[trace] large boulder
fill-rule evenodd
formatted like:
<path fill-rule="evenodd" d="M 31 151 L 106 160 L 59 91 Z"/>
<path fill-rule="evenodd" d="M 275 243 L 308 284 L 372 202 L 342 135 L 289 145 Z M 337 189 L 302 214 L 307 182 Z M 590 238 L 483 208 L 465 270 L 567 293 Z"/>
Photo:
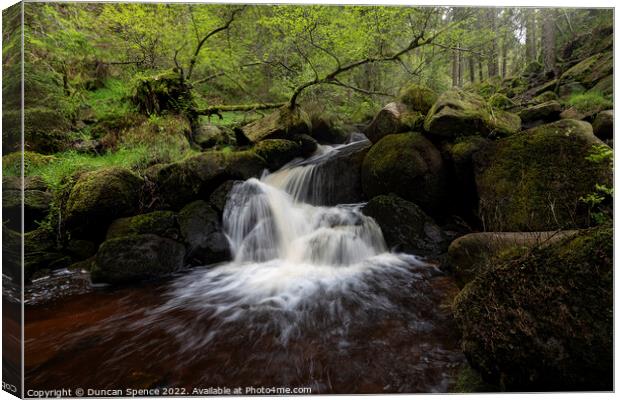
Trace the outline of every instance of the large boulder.
<path fill-rule="evenodd" d="M 170 239 L 151 234 L 124 236 L 105 241 L 98 250 L 95 263 L 91 272 L 92 281 L 117 284 L 126 283 L 133 283 L 145 280 L 166 276 L 178 270 L 184 266 L 185 247 L 180 243 Z"/>
<path fill-rule="evenodd" d="M 566 231 L 530 232 L 484 232 L 472 233 L 459 237 L 451 243 L 448 249 L 448 266 L 453 272 L 458 285 L 462 287 L 495 263 L 504 258 L 526 254 L 534 248 L 548 245 L 568 236 L 576 234 L 578 230 Z"/>
<path fill-rule="evenodd" d="M 21 230 L 21 221 L 22 199 L 24 208 L 24 229 L 26 232 L 36 229 L 37 223 L 42 221 L 46 217 L 49 212 L 53 196 L 48 190 L 47 186 L 43 180 L 39 177 L 26 177 L 22 180 L 20 177 L 10 176 L 4 176 L 2 184 L 2 204 L 4 220 L 9 228 L 17 231 Z M 22 189 L 22 181 L 23 183 L 23 192 Z"/>
<path fill-rule="evenodd" d="M 437 94 L 429 88 L 418 84 L 412 84 L 401 90 L 398 100 L 406 105 L 409 109 L 420 112 L 424 116 L 426 115 L 438 98 Z"/>
<path fill-rule="evenodd" d="M 606 140 L 613 139 L 613 110 L 606 110 L 597 114 L 597 115 L 593 123 L 593 131 L 595 135 L 602 140 Z"/>
<path fill-rule="evenodd" d="M 481 96 L 458 89 L 453 89 L 442 93 L 427 115 L 424 124 L 424 129 L 433 135 L 444 138 L 453 138 L 459 136 L 482 135 L 507 136 L 519 132 L 521 125 L 521 121 L 517 115 L 501 110 L 492 108 Z"/>
<path fill-rule="evenodd" d="M 180 162 L 159 166 L 149 172 L 149 178 L 153 181 L 156 188 L 158 206 L 162 208 L 180 209 L 184 205 L 194 200 L 207 198 L 221 183 L 231 179 L 244 179 L 260 176 L 266 167 L 265 161 L 252 150 L 246 151 L 229 152 L 219 151 L 208 151 Z"/>
<path fill-rule="evenodd" d="M 230 255 L 228 241 L 223 233 L 218 212 L 207 203 L 200 200 L 191 203 L 184 207 L 179 213 L 178 217 L 180 229 L 183 239 L 187 246 L 186 261 L 192 265 L 206 265 L 227 260 Z"/>
<path fill-rule="evenodd" d="M 492 266 L 468 284 L 455 298 L 454 313 L 463 335 L 462 348 L 470 363 L 486 380 L 500 385 L 502 390 L 515 391 L 609 391 L 613 389 L 613 227 L 605 226 L 568 237 L 544 247 L 534 249 L 527 254 Z"/>
<path fill-rule="evenodd" d="M 392 134 L 410 131 L 417 130 L 421 127 L 425 116 L 419 112 L 411 109 L 403 103 L 397 102 L 391 102 L 381 109 L 364 131 L 365 134 L 374 144 L 387 135 Z"/>
<path fill-rule="evenodd" d="M 66 228 L 77 237 L 84 238 L 101 239 L 105 233 L 107 227 L 111 221 L 118 218 L 131 215 L 137 212 L 141 194 L 143 180 L 128 170 L 116 167 L 104 169 L 83 173 L 72 188 L 65 205 L 63 214 Z"/>
<path fill-rule="evenodd" d="M 377 196 L 372 199 L 363 207 L 362 212 L 366 215 L 372 217 L 380 226 L 385 239 L 388 246 L 396 251 L 421 255 L 438 255 L 444 252 L 447 248 L 446 238 L 440 227 L 425 213 L 418 206 L 395 195 L 391 194 Z"/>
<path fill-rule="evenodd" d="M 269 170 L 274 171 L 280 168 L 293 159 L 302 156 L 302 145 L 297 141 L 282 139 L 265 139 L 254 145 L 253 150 L 257 155 L 264 159 Z"/>
<path fill-rule="evenodd" d="M 594 192 L 596 183 L 611 186 L 613 172 L 607 163 L 598 163 L 587 159 L 596 145 L 605 145 L 593 135 L 591 124 L 573 120 L 561 120 L 550 124 L 543 125 L 497 141 L 474 156 L 477 189 L 480 199 L 480 215 L 487 230 L 496 231 L 543 231 L 587 226 L 590 222 L 587 208 L 581 199 Z"/>
<path fill-rule="evenodd" d="M 180 236 L 179 228 L 177 222 L 177 217 L 175 213 L 170 211 L 155 211 L 149 213 L 117 219 L 111 223 L 107 230 L 106 240 L 114 239 L 118 237 L 143 234 L 154 234 L 159 236 L 177 240 Z"/>
<path fill-rule="evenodd" d="M 519 114 L 524 127 L 530 127 L 534 125 L 552 121 L 559 119 L 562 108 L 561 104 L 555 99 L 535 105 L 531 106 L 522 110 Z"/>
<path fill-rule="evenodd" d="M 236 141 L 234 133 L 227 128 L 217 126 L 212 124 L 206 123 L 198 126 L 192 134 L 193 141 L 202 148 L 205 149 L 220 145 L 235 145 Z"/>
<path fill-rule="evenodd" d="M 441 155 L 435 146 L 419 132 L 387 135 L 371 148 L 364 160 L 362 167 L 362 188 L 367 197 L 371 198 L 383 194 L 394 193 L 403 198 L 417 204 L 426 211 L 433 210 L 438 210 L 443 202 L 446 191 L 446 174 Z"/>
<path fill-rule="evenodd" d="M 563 86 L 573 82 L 579 83 L 588 89 L 593 87 L 600 81 L 613 73 L 613 51 L 609 51 L 596 54 L 583 60 L 566 71 L 561 76 L 559 86 Z"/>
<path fill-rule="evenodd" d="M 292 109 L 286 106 L 276 110 L 270 114 L 262 118 L 242 127 L 237 130 L 237 141 L 241 144 L 245 144 L 242 142 L 256 143 L 262 140 L 272 138 L 288 138 L 292 135 L 297 134 L 308 134 L 311 130 L 311 123 L 307 114 L 298 107 Z"/>

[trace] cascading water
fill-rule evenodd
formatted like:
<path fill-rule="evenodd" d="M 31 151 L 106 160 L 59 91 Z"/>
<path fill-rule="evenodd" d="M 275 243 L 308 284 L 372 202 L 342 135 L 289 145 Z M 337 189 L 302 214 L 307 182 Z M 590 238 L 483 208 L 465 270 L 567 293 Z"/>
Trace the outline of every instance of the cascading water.
<path fill-rule="evenodd" d="M 83 353 L 84 340 L 96 340 L 99 347 L 90 355 L 99 361 L 99 368 L 92 372 L 92 386 L 126 384 L 134 372 L 136 355 L 150 363 L 139 365 L 140 370 L 156 371 L 174 366 L 159 385 L 182 386 L 216 385 L 233 386 L 263 385 L 311 387 L 314 393 L 327 392 L 358 393 L 446 391 L 463 359 L 447 311 L 441 304 L 450 285 L 436 268 L 411 255 L 389 253 L 376 221 L 361 214 L 362 204 L 343 204 L 331 207 L 325 206 L 333 189 L 329 175 L 339 171 L 326 171 L 322 164 L 354 144 L 330 147 L 324 145 L 310 159 L 293 161 L 279 171 L 237 184 L 229 194 L 223 217 L 224 227 L 234 259 L 228 263 L 197 269 L 179 276 L 165 288 L 164 295 L 148 292 L 154 298 L 150 304 L 139 307 L 131 298 L 118 300 L 122 311 L 61 340 L 54 338 L 65 349 L 73 346 Z M 62 381 L 63 377 L 43 373 L 37 376 L 40 383 Z M 88 383 L 81 376 L 80 385 Z"/>

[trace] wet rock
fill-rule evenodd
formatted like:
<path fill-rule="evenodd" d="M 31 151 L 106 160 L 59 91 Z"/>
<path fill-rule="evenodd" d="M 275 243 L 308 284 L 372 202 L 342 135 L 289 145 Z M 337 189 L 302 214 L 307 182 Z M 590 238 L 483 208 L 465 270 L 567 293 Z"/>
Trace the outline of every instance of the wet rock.
<path fill-rule="evenodd" d="M 420 133 L 404 133 L 386 136 L 371 148 L 365 158 L 362 167 L 362 185 L 364 193 L 370 198 L 383 194 L 393 193 L 407 200 L 414 202 L 428 212 L 440 209 L 446 192 L 446 173 L 441 155 L 435 146 Z"/>
<path fill-rule="evenodd" d="M 247 179 L 260 176 L 266 167 L 264 160 L 249 149 L 248 151 L 227 152 L 219 151 L 208 151 L 180 162 L 159 166 L 149 172 L 149 179 L 153 181 L 157 195 L 157 203 L 159 207 L 177 209 L 194 200 L 207 198 L 218 186 L 227 180 L 236 179 Z"/>
<path fill-rule="evenodd" d="M 2 198 L 4 219 L 8 227 L 17 231 L 21 230 L 21 218 L 22 196 L 24 207 L 24 227 L 25 231 L 29 231 L 34 230 L 38 226 L 37 222 L 43 221 L 49 212 L 53 196 L 48 190 L 47 186 L 40 177 L 26 177 L 22 180 L 20 177 L 6 176 L 3 179 L 2 190 L 3 194 Z M 22 190 L 22 183 L 23 181 L 23 193 Z"/>
<path fill-rule="evenodd" d="M 457 296 L 454 303 L 454 313 L 463 335 L 462 348 L 471 364 L 489 382 L 499 384 L 501 389 L 509 391 L 553 391 L 558 390 L 608 391 L 613 389 L 613 230 L 610 225 L 582 232 L 530 252 L 525 256 L 515 258 L 493 266 L 470 282 Z"/>
<path fill-rule="evenodd" d="M 101 282 L 117 284 L 126 283 L 133 283 L 145 280 L 166 276 L 182 268 L 184 264 L 185 249 L 182 244 L 174 240 L 150 234 L 119 237 L 105 241 L 100 247 L 96 256 L 96 260 L 91 272 L 92 282 Z"/>
<path fill-rule="evenodd" d="M 229 180 L 220 185 L 209 197 L 209 204 L 217 211 L 220 216 L 223 214 L 228 197 L 228 195 L 232 189 L 235 184 L 243 182 L 236 180 Z"/>
<path fill-rule="evenodd" d="M 311 131 L 310 136 L 320 143 L 329 144 L 340 144 L 345 142 L 349 134 L 341 122 L 335 118 L 322 115 L 313 115 L 311 118 Z"/>
<path fill-rule="evenodd" d="M 175 213 L 170 211 L 154 211 L 154 212 L 118 219 L 112 222 L 107 231 L 106 240 L 124 236 L 144 234 L 154 234 L 159 236 L 177 240 L 180 236 L 179 228 L 177 222 L 177 217 Z"/>
<path fill-rule="evenodd" d="M 217 211 L 204 201 L 199 200 L 189 204 L 182 209 L 179 213 L 178 218 L 181 234 L 187 247 L 186 261 L 192 265 L 207 265 L 227 260 L 230 255 L 228 242 L 222 231 L 220 222 L 220 218 Z"/>
<path fill-rule="evenodd" d="M 237 133 L 249 143 L 256 143 L 262 140 L 272 138 L 287 138 L 295 134 L 308 134 L 311 130 L 311 123 L 307 114 L 297 106 L 292 111 L 289 107 L 285 106 L 262 118 L 240 128 Z"/>
<path fill-rule="evenodd" d="M 593 123 L 593 132 L 599 139 L 604 140 L 613 139 L 613 110 L 606 110 L 598 113 Z"/>
<path fill-rule="evenodd" d="M 542 231 L 583 227 L 590 223 L 588 210 L 580 199 L 593 192 L 595 184 L 611 184 L 612 172 L 607 163 L 596 163 L 587 159 L 595 145 L 605 145 L 593 135 L 591 124 L 573 120 L 561 120 L 550 124 L 543 125 L 497 141 L 475 155 L 476 182 L 480 201 L 480 215 L 486 229 L 493 231 Z"/>
<path fill-rule="evenodd" d="M 557 100 L 552 100 L 543 103 L 528 107 L 520 112 L 519 115 L 524 127 L 530 127 L 547 122 L 553 121 L 558 119 L 562 110 L 561 104 Z"/>
<path fill-rule="evenodd" d="M 438 255 L 446 251 L 447 247 L 446 237 L 439 226 L 416 205 L 395 195 L 391 194 L 377 196 L 371 199 L 362 210 L 364 214 L 373 218 L 380 226 L 388 247 L 397 251 L 419 255 Z"/>
<path fill-rule="evenodd" d="M 102 239 L 110 222 L 117 218 L 134 214 L 138 209 L 143 180 L 128 170 L 116 167 L 104 169 L 83 173 L 79 178 L 71 190 L 66 203 L 64 212 L 66 228 L 77 238 L 98 240 Z"/>
<path fill-rule="evenodd" d="M 411 110 L 405 103 L 393 102 L 386 105 L 374 118 L 364 131 L 369 140 L 375 143 L 387 135 L 392 134 L 416 130 L 420 130 L 423 122 L 424 115 L 417 111 Z"/>
<path fill-rule="evenodd" d="M 493 264 L 509 257 L 523 255 L 534 248 L 549 245 L 568 236 L 575 234 L 579 231 L 573 230 L 571 231 L 527 232 L 486 232 L 472 233 L 459 237 L 450 244 L 448 251 L 448 265 L 453 272 L 457 282 L 461 288 L 483 272 Z"/>
<path fill-rule="evenodd" d="M 442 93 L 427 115 L 424 124 L 424 129 L 431 134 L 443 138 L 453 138 L 458 136 L 481 135 L 507 136 L 519 132 L 521 125 L 521 121 L 517 115 L 497 109 L 493 110 L 481 96 L 458 89 L 453 89 Z"/>
<path fill-rule="evenodd" d="M 293 135 L 292 140 L 298 143 L 301 147 L 301 151 L 302 157 L 308 157 L 312 155 L 316 151 L 318 147 L 318 142 L 312 137 L 308 135 L 304 134 Z"/>
<path fill-rule="evenodd" d="M 274 171 L 279 169 L 291 160 L 302 156 L 302 148 L 301 144 L 295 141 L 283 139 L 265 139 L 253 146 L 252 150 L 265 161 L 269 170 Z"/>

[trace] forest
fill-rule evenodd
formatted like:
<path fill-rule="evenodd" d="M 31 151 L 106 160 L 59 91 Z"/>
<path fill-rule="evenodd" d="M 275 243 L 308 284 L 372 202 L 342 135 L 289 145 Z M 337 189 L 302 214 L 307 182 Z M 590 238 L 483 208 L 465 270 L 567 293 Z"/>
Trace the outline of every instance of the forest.
<path fill-rule="evenodd" d="M 195 388 L 281 386 L 321 393 L 379 393 L 613 390 L 613 9 L 142 3 L 28 2 L 3 10 L 3 95 L 2 130 L 4 297 L 25 277 L 25 389 L 42 390 L 70 387 L 153 389 L 180 388 L 189 396 Z"/>

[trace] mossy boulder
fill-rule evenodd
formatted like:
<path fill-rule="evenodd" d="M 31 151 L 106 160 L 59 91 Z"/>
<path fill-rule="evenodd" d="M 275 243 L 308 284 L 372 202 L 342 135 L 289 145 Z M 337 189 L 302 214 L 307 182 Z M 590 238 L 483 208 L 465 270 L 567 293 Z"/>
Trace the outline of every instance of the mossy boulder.
<path fill-rule="evenodd" d="M 138 211 L 139 203 L 143 184 L 143 180 L 130 171 L 122 168 L 113 167 L 82 173 L 70 192 L 63 213 L 66 228 L 76 237 L 86 239 L 102 239 L 110 222 L 118 218 L 131 215 Z"/>
<path fill-rule="evenodd" d="M 177 240 L 180 236 L 179 228 L 177 222 L 177 217 L 175 213 L 170 211 L 154 211 L 154 212 L 128 217 L 118 219 L 112 222 L 108 228 L 106 236 L 106 240 L 124 236 L 144 234 L 154 234 L 159 236 Z"/>
<path fill-rule="evenodd" d="M 236 139 L 233 132 L 227 128 L 221 127 L 211 124 L 202 124 L 192 133 L 193 141 L 203 149 L 211 148 L 217 146 L 236 145 Z"/>
<path fill-rule="evenodd" d="M 42 222 L 49 213 L 53 196 L 48 190 L 47 186 L 43 180 L 39 177 L 26 177 L 22 180 L 20 177 L 12 176 L 4 176 L 2 183 L 2 205 L 4 217 L 3 218 L 8 227 L 17 231 L 21 230 L 21 222 L 22 200 L 23 200 L 24 222 L 24 229 L 26 232 L 36 229 L 38 222 Z"/>
<path fill-rule="evenodd" d="M 593 131 L 595 135 L 602 140 L 606 140 L 613 139 L 613 120 L 614 116 L 613 110 L 605 110 L 598 113 L 593 123 Z"/>
<path fill-rule="evenodd" d="M 406 104 L 398 102 L 393 102 L 388 104 L 380 110 L 368 126 L 364 130 L 365 134 L 374 144 L 387 135 L 391 134 L 400 133 L 421 129 L 424 119 L 424 114 L 409 108 Z"/>
<path fill-rule="evenodd" d="M 507 136 L 518 132 L 521 127 L 521 121 L 517 115 L 502 110 L 494 109 L 480 96 L 458 89 L 453 89 L 441 94 L 427 115 L 424 124 L 424 129 L 431 134 L 443 138 L 454 138 L 460 136 L 481 135 Z"/>
<path fill-rule="evenodd" d="M 532 99 L 532 103 L 536 105 L 537 104 L 541 104 L 559 99 L 558 95 L 555 92 L 551 91 L 545 91 Z"/>
<path fill-rule="evenodd" d="M 515 391 L 568 391 L 572 390 L 593 391 L 609 391 L 613 389 L 613 227 L 604 226 L 564 238 L 552 244 L 533 250 L 527 254 L 492 266 L 474 279 L 456 296 L 454 303 L 454 314 L 463 334 L 462 347 L 471 365 L 489 382 L 499 384 L 502 390 Z"/>
<path fill-rule="evenodd" d="M 465 215 L 476 216 L 478 211 L 478 197 L 475 179 L 473 160 L 474 155 L 492 142 L 488 139 L 477 136 L 468 136 L 460 139 L 453 143 L 447 143 L 447 152 L 454 179 L 454 185 L 450 189 L 452 194 L 460 198 L 460 201 L 455 204 L 457 211 L 461 211 Z"/>
<path fill-rule="evenodd" d="M 593 192 L 596 184 L 611 184 L 612 172 L 607 163 L 598 163 L 587 160 L 594 145 L 605 145 L 593 135 L 591 125 L 585 122 L 570 120 L 561 120 L 550 124 L 543 125 L 497 141 L 475 155 L 476 181 L 480 202 L 480 215 L 487 230 L 496 231 L 543 231 L 587 226 L 590 222 L 588 212 L 581 198 Z"/>
<path fill-rule="evenodd" d="M 500 109 L 501 110 L 505 110 L 511 108 L 515 106 L 515 103 L 509 98 L 504 94 L 500 93 L 496 93 L 489 98 L 489 105 L 494 108 Z"/>
<path fill-rule="evenodd" d="M 299 107 L 291 108 L 285 106 L 276 110 L 270 114 L 249 124 L 237 129 L 237 140 L 239 144 L 252 143 L 256 143 L 264 139 L 277 138 L 285 139 L 296 134 L 307 134 L 311 132 L 312 126 L 308 114 Z"/>
<path fill-rule="evenodd" d="M 446 173 L 441 155 L 435 146 L 420 133 L 405 133 L 388 135 L 371 147 L 362 164 L 362 188 L 367 197 L 371 198 L 383 194 L 393 193 L 420 206 L 426 211 L 439 209 L 443 202 L 446 191 Z"/>
<path fill-rule="evenodd" d="M 573 230 L 571 231 L 529 232 L 484 232 L 472 233 L 459 237 L 451 243 L 448 249 L 448 266 L 453 273 L 459 287 L 464 286 L 493 265 L 508 258 L 525 254 L 534 248 L 549 245 L 567 236 L 575 234 L 579 231 Z"/>
<path fill-rule="evenodd" d="M 283 139 L 267 139 L 257 143 L 252 149 L 257 155 L 264 159 L 269 170 L 274 171 L 280 168 L 293 159 L 302 156 L 302 147 L 300 143 L 295 141 Z"/>
<path fill-rule="evenodd" d="M 100 246 L 96 256 L 96 260 L 91 272 L 92 282 L 99 282 L 117 284 L 134 283 L 166 276 L 178 270 L 184 266 L 185 247 L 180 243 L 170 239 L 151 234 L 142 234 L 114 238 L 106 241 Z"/>
<path fill-rule="evenodd" d="M 613 52 L 609 51 L 596 54 L 578 63 L 563 73 L 560 78 L 560 86 L 570 82 L 576 82 L 581 84 L 587 89 L 591 88 L 596 85 L 599 81 L 613 73 Z"/>
<path fill-rule="evenodd" d="M 164 208 L 179 209 L 186 204 L 198 199 L 205 199 L 221 184 L 227 180 L 234 179 L 244 180 L 260 176 L 267 166 L 264 159 L 251 150 L 229 152 L 223 151 L 208 151 L 179 162 L 153 167 L 147 174 L 155 186 L 156 207 Z"/>
<path fill-rule="evenodd" d="M 346 141 L 350 134 L 344 125 L 336 116 L 329 114 L 314 114 L 310 116 L 311 126 L 311 132 L 308 134 L 317 141 L 321 143 L 334 144 L 340 144 Z"/>
<path fill-rule="evenodd" d="M 218 212 L 205 201 L 199 200 L 187 205 L 180 211 L 178 217 L 180 229 L 183 239 L 187 247 L 186 262 L 191 265 L 207 265 L 227 260 L 230 256 L 228 241 L 223 233 Z"/>
<path fill-rule="evenodd" d="M 589 91 L 594 92 L 602 93 L 603 95 L 612 96 L 613 94 L 613 81 L 614 79 L 613 74 L 605 77 L 598 81 Z"/>
<path fill-rule="evenodd" d="M 562 108 L 561 104 L 555 100 L 551 100 L 546 102 L 531 106 L 522 110 L 519 114 L 522 122 L 525 127 L 530 127 L 535 124 L 540 124 L 546 122 L 550 122 L 559 119 Z"/>
<path fill-rule="evenodd" d="M 417 84 L 413 84 L 401 90 L 398 100 L 406 105 L 409 109 L 420 112 L 421 114 L 426 115 L 436 101 L 438 96 L 433 90 L 425 86 Z"/>
<path fill-rule="evenodd" d="M 446 237 L 441 229 L 420 207 L 393 194 L 377 196 L 373 198 L 363 207 L 362 212 L 366 215 L 372 217 L 380 226 L 388 247 L 396 251 L 428 256 L 436 256 L 446 251 L 447 247 Z"/>
<path fill-rule="evenodd" d="M 46 155 L 29 151 L 25 151 L 23 154 L 23 158 L 24 174 L 29 176 L 32 169 L 46 165 L 55 160 L 54 156 Z M 21 175 L 22 156 L 22 152 L 17 151 L 4 155 L 2 158 L 2 165 L 5 176 L 7 172 L 13 175 Z"/>

